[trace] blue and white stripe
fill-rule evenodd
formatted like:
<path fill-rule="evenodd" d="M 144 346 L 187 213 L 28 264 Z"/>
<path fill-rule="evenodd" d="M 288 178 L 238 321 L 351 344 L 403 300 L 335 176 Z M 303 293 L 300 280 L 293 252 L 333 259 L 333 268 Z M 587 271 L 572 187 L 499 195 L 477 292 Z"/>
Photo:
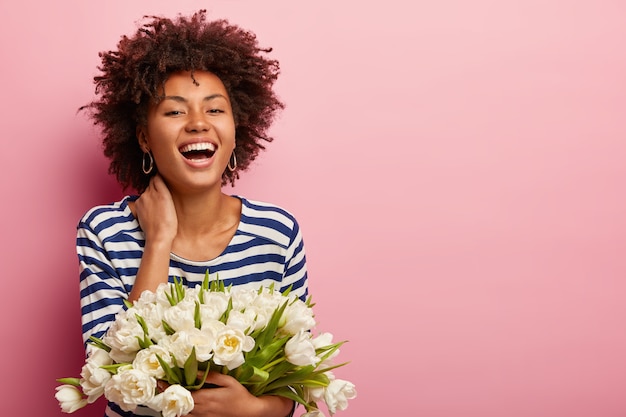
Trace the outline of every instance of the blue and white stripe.
<path fill-rule="evenodd" d="M 188 285 L 201 284 L 208 269 L 211 278 L 218 276 L 227 285 L 250 285 L 256 288 L 273 283 L 282 291 L 292 285 L 292 292 L 304 300 L 308 293 L 306 263 L 303 241 L 298 224 L 290 213 L 276 206 L 239 197 L 242 202 L 242 212 L 239 226 L 231 242 L 221 255 L 214 259 L 204 262 L 189 261 L 174 254 L 170 256 L 169 277 L 181 277 Z M 131 291 L 140 263 L 144 245 L 144 237 L 137 221 L 131 212 L 128 203 L 137 197 L 128 196 L 118 202 L 95 207 L 86 213 L 79 223 L 77 230 L 77 251 L 80 268 L 80 292 L 83 339 L 85 343 L 91 335 L 102 337 L 118 313 L 123 307 L 123 302 Z"/>

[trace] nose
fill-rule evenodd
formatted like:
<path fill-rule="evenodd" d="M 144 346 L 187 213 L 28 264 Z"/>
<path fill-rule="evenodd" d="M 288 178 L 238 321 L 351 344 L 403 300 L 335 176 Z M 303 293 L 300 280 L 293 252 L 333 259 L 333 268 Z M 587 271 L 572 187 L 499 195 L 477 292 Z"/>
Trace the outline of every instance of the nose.
<path fill-rule="evenodd" d="M 202 111 L 191 111 L 189 114 L 186 129 L 189 132 L 202 132 L 207 131 L 212 127 L 206 116 Z"/>

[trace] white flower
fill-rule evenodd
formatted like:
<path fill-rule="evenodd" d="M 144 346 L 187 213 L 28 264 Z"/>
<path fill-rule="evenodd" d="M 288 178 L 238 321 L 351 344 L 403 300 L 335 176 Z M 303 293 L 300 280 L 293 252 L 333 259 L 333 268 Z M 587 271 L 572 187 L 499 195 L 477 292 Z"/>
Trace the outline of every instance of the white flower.
<path fill-rule="evenodd" d="M 83 397 L 82 393 L 80 391 L 76 386 L 67 384 L 56 387 L 56 391 L 55 398 L 58 400 L 62 410 L 65 413 L 72 413 L 79 409 L 83 407 L 88 403 L 87 399 Z"/>
<path fill-rule="evenodd" d="M 100 397 L 104 392 L 104 387 L 105 385 L 111 377 L 111 373 L 100 366 L 112 364 L 113 361 L 106 350 L 94 347 L 89 350 L 89 355 L 81 371 L 81 387 L 84 394 L 88 395 L 88 402 L 92 403 Z"/>
<path fill-rule="evenodd" d="M 315 327 L 316 323 L 314 318 L 313 309 L 310 307 L 300 299 L 296 299 L 288 305 L 283 313 L 284 323 L 281 327 L 281 332 L 290 335 L 294 335 L 300 331 L 309 331 Z"/>
<path fill-rule="evenodd" d="M 144 404 L 151 400 L 154 396 L 156 385 L 156 379 L 139 370 L 133 369 L 129 366 L 119 368 L 117 374 L 113 375 L 105 386 L 105 397 L 109 400 L 116 403 L 125 411 L 133 411 L 137 405 Z"/>
<path fill-rule="evenodd" d="M 150 401 L 148 402 L 148 406 L 154 410 L 161 412 L 163 417 L 179 417 L 190 413 L 194 406 L 194 402 L 190 392 L 180 385 L 174 384 L 176 385 L 170 385 L 164 392 L 157 395 Z"/>
<path fill-rule="evenodd" d="M 137 306 L 145 304 L 152 304 L 156 303 L 157 299 L 157 293 L 148 290 L 144 290 L 140 295 L 140 297 L 134 302 L 134 306 Z"/>
<path fill-rule="evenodd" d="M 325 417 L 324 413 L 319 410 L 320 409 L 314 409 L 316 410 L 312 410 L 306 413 L 301 415 L 300 417 Z"/>
<path fill-rule="evenodd" d="M 156 303 L 140 303 L 139 305 L 135 305 L 136 313 L 141 317 L 142 317 L 148 329 L 148 334 L 151 340 L 157 342 L 167 335 L 163 327 L 163 315 L 166 307 Z"/>
<path fill-rule="evenodd" d="M 206 320 L 219 320 L 228 307 L 228 297 L 225 293 L 221 292 L 216 292 L 204 291 L 203 295 L 204 299 L 204 304 L 200 304 L 200 313 L 202 324 Z"/>
<path fill-rule="evenodd" d="M 340 353 L 331 333 L 322 333 L 313 338 L 312 331 L 316 324 L 311 306 L 291 294 L 285 296 L 271 286 L 257 289 L 252 286 L 226 287 L 217 291 L 204 289 L 200 286 L 183 288 L 181 281 L 159 285 L 155 292 L 145 291 L 127 310 L 120 311 L 105 336 L 88 346 L 88 355 L 79 378 L 66 378 L 58 380 L 70 384 L 57 387 L 56 396 L 64 412 L 72 412 L 104 395 L 108 401 L 114 402 L 124 411 L 134 412 L 139 405 L 150 407 L 164 417 L 180 417 L 193 412 L 194 400 L 190 390 L 174 383 L 161 393 L 157 393 L 157 381 L 167 379 L 168 374 L 160 364 L 173 369 L 174 374 L 182 375 L 184 366 L 193 351 L 198 362 L 208 366 L 222 366 L 227 374 L 236 377 L 241 374 L 238 369 L 247 359 L 262 370 L 280 362 L 277 379 L 263 385 L 260 372 L 251 379 L 262 395 L 268 387 L 287 386 L 301 386 L 302 403 L 308 410 L 302 417 L 321 417 L 347 408 L 348 400 L 356 397 L 355 386 L 348 381 L 336 379 L 330 370 L 325 372 L 321 386 L 309 384 L 314 373 L 333 366 L 329 361 Z M 252 336 L 259 337 L 263 344 L 269 344 L 270 348 L 254 350 L 257 341 Z M 319 410 L 317 404 L 325 404 L 324 412 Z M 275 314 L 280 310 L 285 312 L 279 317 Z M 273 316 L 272 329 L 267 327 Z M 173 307 L 168 297 L 176 303 Z M 248 382 L 241 380 L 247 388 Z"/>
<path fill-rule="evenodd" d="M 357 397 L 355 386 L 351 382 L 339 379 L 335 379 L 332 377 L 331 381 L 324 391 L 324 397 L 328 410 L 332 416 L 337 410 L 342 411 L 348 407 L 348 400 Z"/>
<path fill-rule="evenodd" d="M 232 306 L 233 310 L 242 310 L 253 304 L 256 300 L 258 296 L 258 292 L 252 288 L 240 287 L 235 287 L 230 290 L 229 296 L 232 301 Z"/>
<path fill-rule="evenodd" d="M 280 292 L 276 291 L 270 291 L 269 288 L 263 288 L 261 292 L 257 294 L 253 301 L 247 305 L 256 308 L 257 310 L 272 311 L 272 312 L 280 307 L 288 298 L 284 297 Z"/>
<path fill-rule="evenodd" d="M 333 335 L 330 333 L 321 333 L 316 337 L 311 340 L 316 350 L 317 349 L 323 348 L 333 344 Z M 338 348 L 332 352 L 329 356 L 325 358 L 321 365 L 322 366 L 332 366 L 332 359 L 338 355 L 340 350 Z"/>
<path fill-rule="evenodd" d="M 189 303 L 190 303 L 195 306 L 195 303 L 198 299 L 198 295 L 201 289 L 202 288 L 198 285 L 197 285 L 193 287 L 189 287 L 185 289 L 185 294 L 184 298 L 182 302 Z"/>
<path fill-rule="evenodd" d="M 162 379 L 165 375 L 165 371 L 161 366 L 159 361 L 157 355 L 169 365 L 173 364 L 169 351 L 158 345 L 152 345 L 138 352 L 132 364 L 133 368 L 143 372 L 157 379 Z"/>
<path fill-rule="evenodd" d="M 167 308 L 171 306 L 167 296 L 171 291 L 171 283 L 160 283 L 157 288 L 154 295 L 155 303 Z M 142 295 L 143 297 L 143 292 Z"/>
<path fill-rule="evenodd" d="M 227 322 L 227 326 L 233 328 L 237 328 L 245 332 L 248 330 L 254 330 L 255 327 L 256 313 L 250 309 L 246 309 L 244 312 L 233 310 L 230 311 Z"/>
<path fill-rule="evenodd" d="M 137 338 L 143 338 L 144 334 L 142 329 L 135 316 L 135 310 L 131 308 L 127 310 L 119 312 L 115 320 L 102 340 L 105 344 L 111 348 L 109 355 L 114 361 L 118 363 L 131 362 L 137 352 L 140 348 L 139 343 Z"/>
<path fill-rule="evenodd" d="M 183 368 L 185 362 L 192 352 L 194 345 L 196 350 L 196 357 L 199 362 L 203 362 L 209 360 L 213 355 L 213 350 L 215 342 L 215 334 L 211 329 L 203 330 L 194 328 L 184 331 L 179 331 L 168 337 L 160 341 L 158 344 L 176 357 L 176 366 Z"/>
<path fill-rule="evenodd" d="M 295 365 L 301 366 L 314 365 L 318 363 L 320 359 L 316 355 L 315 348 L 311 340 L 311 333 L 301 330 L 287 341 L 284 349 L 287 361 Z"/>
<path fill-rule="evenodd" d="M 227 327 L 218 334 L 215 346 L 213 361 L 219 365 L 223 365 L 232 370 L 244 363 L 244 359 L 243 352 L 247 352 L 253 349 L 255 345 L 255 341 L 252 337 L 245 335 L 243 331 L 239 329 Z"/>
<path fill-rule="evenodd" d="M 207 320 L 203 320 L 202 324 L 201 329 L 204 332 L 209 332 L 212 336 L 213 334 L 214 339 L 216 338 L 218 333 L 222 331 L 226 326 L 224 323 L 216 319 L 209 319 Z"/>
<path fill-rule="evenodd" d="M 304 398 L 307 403 L 316 403 L 324 401 L 324 396 L 325 386 L 304 386 Z"/>
<path fill-rule="evenodd" d="M 254 315 L 255 318 L 252 326 L 250 329 L 251 332 L 265 328 L 269 322 L 274 312 L 274 309 L 255 306 L 249 306 L 245 311 L 246 314 Z"/>
<path fill-rule="evenodd" d="M 163 319 L 173 330 L 178 331 L 187 330 L 194 328 L 195 324 L 194 320 L 195 304 L 188 302 L 181 302 L 176 305 L 165 309 L 163 313 Z"/>
<path fill-rule="evenodd" d="M 316 349 L 328 346 L 332 344 L 333 342 L 333 335 L 330 333 L 326 332 L 324 333 L 319 334 L 314 338 L 313 338 L 312 342 Z M 337 349 L 337 351 L 335 353 L 339 351 Z"/>
<path fill-rule="evenodd" d="M 88 356 L 86 362 L 96 365 L 102 366 L 103 365 L 109 365 L 113 363 L 113 359 L 112 359 L 107 351 L 103 349 L 99 348 L 92 344 L 88 344 L 87 348 Z"/>
<path fill-rule="evenodd" d="M 195 345 L 195 352 L 198 362 L 203 362 L 207 361 L 213 357 L 213 351 L 216 340 L 216 332 L 211 327 L 207 327 L 201 330 L 196 328 L 194 328 L 188 331 L 187 341 L 193 348 Z"/>

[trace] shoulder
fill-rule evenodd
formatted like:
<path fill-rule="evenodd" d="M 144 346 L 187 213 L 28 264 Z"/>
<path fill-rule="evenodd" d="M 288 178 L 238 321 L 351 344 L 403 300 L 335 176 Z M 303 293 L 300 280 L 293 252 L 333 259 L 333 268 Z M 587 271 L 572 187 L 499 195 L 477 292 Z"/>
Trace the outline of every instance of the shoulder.
<path fill-rule="evenodd" d="M 137 196 L 126 196 L 122 200 L 106 204 L 94 206 L 90 209 L 80 218 L 78 227 L 87 227 L 95 230 L 101 228 L 106 228 L 116 224 L 131 222 L 136 221 L 130 210 L 128 203 L 137 199 Z"/>
<path fill-rule="evenodd" d="M 277 220 L 286 224 L 297 223 L 295 216 L 288 210 L 277 205 L 270 203 L 256 200 L 252 200 L 242 197 L 238 197 L 242 202 L 242 214 L 244 215 L 251 216 L 255 218 L 264 219 L 264 218 Z"/>
<path fill-rule="evenodd" d="M 274 204 L 262 201 L 252 200 L 237 196 L 242 202 L 242 206 L 240 226 L 240 231 L 244 233 L 251 234 L 271 240 L 280 245 L 285 247 L 289 246 L 299 233 L 299 225 L 294 215 L 286 209 Z"/>

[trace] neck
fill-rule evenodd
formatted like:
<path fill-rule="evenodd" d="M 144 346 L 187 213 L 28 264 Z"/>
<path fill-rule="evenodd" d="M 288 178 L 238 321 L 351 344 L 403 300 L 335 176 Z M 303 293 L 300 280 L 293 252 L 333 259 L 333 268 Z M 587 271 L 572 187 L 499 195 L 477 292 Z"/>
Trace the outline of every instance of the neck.
<path fill-rule="evenodd" d="M 199 235 L 221 229 L 226 225 L 229 225 L 238 220 L 233 218 L 233 198 L 222 193 L 220 188 L 216 192 L 187 195 L 173 194 L 172 196 L 178 218 L 178 224 L 179 234 L 188 236 Z"/>

